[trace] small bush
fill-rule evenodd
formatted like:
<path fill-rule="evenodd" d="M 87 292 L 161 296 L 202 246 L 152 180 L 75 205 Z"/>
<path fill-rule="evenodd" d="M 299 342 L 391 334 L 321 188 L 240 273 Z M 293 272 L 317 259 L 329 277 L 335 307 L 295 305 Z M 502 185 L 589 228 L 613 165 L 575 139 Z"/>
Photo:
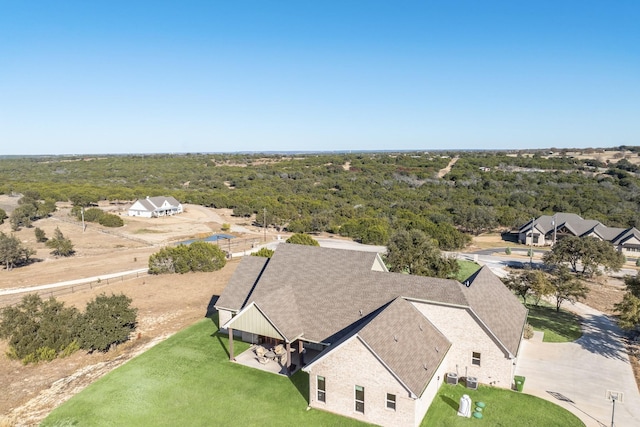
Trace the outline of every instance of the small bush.
<path fill-rule="evenodd" d="M 180 274 L 191 272 L 209 272 L 218 270 L 224 267 L 226 263 L 226 254 L 218 246 L 205 242 L 195 242 L 189 245 L 180 245 L 176 247 L 167 247 L 150 256 L 149 261 L 149 274 L 181 273 Z"/>
<path fill-rule="evenodd" d="M 107 213 L 106 213 L 100 218 L 99 223 L 102 225 L 106 227 L 121 227 L 125 224 L 121 217 L 118 216 L 113 214 Z"/>
<path fill-rule="evenodd" d="M 41 228 L 36 227 L 34 231 L 36 239 L 37 242 L 42 243 L 47 241 L 48 240 L 44 231 L 45 230 L 39 229 Z"/>
<path fill-rule="evenodd" d="M 294 234 L 286 240 L 286 243 L 314 246 L 320 246 L 318 242 L 309 235 L 307 234 L 297 233 L 295 234 Z"/>
<path fill-rule="evenodd" d="M 507 247 L 505 250 L 505 254 L 507 255 L 511 255 L 512 252 L 510 247 Z"/>
<path fill-rule="evenodd" d="M 223 223 L 221 227 L 221 230 L 227 232 L 231 229 L 231 225 L 228 223 Z"/>
<path fill-rule="evenodd" d="M 525 326 L 524 331 L 524 335 L 523 333 L 524 339 L 530 339 L 533 337 L 534 333 L 533 327 L 528 323 Z"/>
<path fill-rule="evenodd" d="M 265 247 L 262 248 L 255 252 L 251 253 L 252 256 L 256 256 L 270 258 L 273 256 L 274 252 L 274 250 L 269 249 Z"/>
<path fill-rule="evenodd" d="M 639 257 L 636 261 L 635 265 L 638 267 L 640 267 L 640 259 Z"/>
<path fill-rule="evenodd" d="M 50 361 L 55 359 L 57 355 L 56 350 L 53 349 L 45 346 L 46 347 L 41 347 L 36 350 L 36 355 L 37 361 Z"/>
<path fill-rule="evenodd" d="M 80 347 L 77 341 L 78 340 L 74 340 L 70 343 L 64 348 L 62 350 L 60 353 L 60 357 L 64 358 L 69 356 L 74 353 L 80 349 Z"/>

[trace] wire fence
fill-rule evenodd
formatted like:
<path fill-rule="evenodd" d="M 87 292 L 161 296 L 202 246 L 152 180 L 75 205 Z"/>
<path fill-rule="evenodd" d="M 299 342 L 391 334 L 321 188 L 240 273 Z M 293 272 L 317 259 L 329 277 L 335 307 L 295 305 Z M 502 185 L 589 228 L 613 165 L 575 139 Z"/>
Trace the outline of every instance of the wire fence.
<path fill-rule="evenodd" d="M 148 272 L 135 272 L 121 275 L 116 277 L 102 278 L 91 280 L 89 279 L 85 282 L 78 283 L 45 289 L 29 291 L 13 294 L 0 296 L 0 307 L 12 306 L 18 304 L 22 299 L 24 295 L 36 293 L 43 299 L 53 297 L 69 294 L 81 291 L 90 290 L 126 281 L 148 276 Z"/>

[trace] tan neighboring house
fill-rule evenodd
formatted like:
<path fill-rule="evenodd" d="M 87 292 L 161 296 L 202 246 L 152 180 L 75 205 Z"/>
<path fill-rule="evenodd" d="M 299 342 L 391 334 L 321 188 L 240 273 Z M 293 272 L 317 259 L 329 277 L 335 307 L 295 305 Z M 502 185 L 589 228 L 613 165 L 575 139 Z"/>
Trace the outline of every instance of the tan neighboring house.
<path fill-rule="evenodd" d="M 473 381 L 505 388 L 511 388 L 527 313 L 526 309 L 487 267 L 483 267 L 463 284 L 455 280 L 432 278 L 388 272 L 379 254 L 281 243 L 272 258 L 244 257 L 215 306 L 219 313 L 220 327 L 229 334 L 230 359 L 234 361 L 233 338 L 253 343 L 283 344 L 288 351 L 297 351 L 300 357 L 297 361 L 309 375 L 309 406 L 375 424 L 387 426 L 416 426 L 420 424 L 439 388 L 447 376 L 468 377 Z M 288 357 L 289 373 L 297 369 Z"/>
<path fill-rule="evenodd" d="M 178 214 L 183 212 L 183 206 L 173 196 L 166 197 L 162 196 L 152 197 L 147 197 L 144 199 L 139 199 L 129 208 L 128 213 L 129 216 L 137 216 L 150 218 L 153 217 L 158 217 Z"/>
<path fill-rule="evenodd" d="M 520 243 L 535 246 L 548 246 L 567 236 L 592 237 L 602 240 L 611 242 L 616 249 L 626 255 L 640 256 L 640 231 L 634 227 L 630 228 L 622 228 L 608 227 L 595 220 L 586 220 L 576 214 L 570 213 L 558 213 L 552 216 L 544 215 L 527 223 L 520 227 L 518 239 Z"/>

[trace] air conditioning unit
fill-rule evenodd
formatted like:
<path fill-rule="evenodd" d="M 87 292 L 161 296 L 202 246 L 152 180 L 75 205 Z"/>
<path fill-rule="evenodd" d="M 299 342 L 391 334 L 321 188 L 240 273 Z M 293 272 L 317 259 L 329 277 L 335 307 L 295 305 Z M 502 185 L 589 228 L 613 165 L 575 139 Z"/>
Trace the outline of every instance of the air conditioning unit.
<path fill-rule="evenodd" d="M 466 377 L 465 383 L 467 388 L 476 390 L 478 387 L 478 382 L 477 377 Z"/>
<path fill-rule="evenodd" d="M 446 380 L 447 384 L 457 385 L 458 383 L 458 377 L 457 373 L 456 373 L 451 372 L 446 374 Z"/>

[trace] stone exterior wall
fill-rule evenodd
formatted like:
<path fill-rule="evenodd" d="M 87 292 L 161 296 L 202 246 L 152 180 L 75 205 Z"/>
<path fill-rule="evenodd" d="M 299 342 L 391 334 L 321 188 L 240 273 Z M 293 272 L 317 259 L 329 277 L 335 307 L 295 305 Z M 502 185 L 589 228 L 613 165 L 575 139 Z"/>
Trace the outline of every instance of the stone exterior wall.
<path fill-rule="evenodd" d="M 459 377 L 469 376 L 477 377 L 479 382 L 504 388 L 511 388 L 516 359 L 509 359 L 505 353 L 480 325 L 467 309 L 434 304 L 418 303 L 412 303 L 447 337 L 452 344 L 446 359 L 446 372 L 456 372 Z M 480 367 L 472 364 L 472 352 L 477 352 L 481 354 Z"/>
<path fill-rule="evenodd" d="M 418 399 L 411 398 L 409 393 L 356 336 L 334 349 L 321 360 L 313 365 L 309 371 L 310 391 L 310 406 L 367 422 L 384 426 L 418 426 L 424 415 L 416 413 L 416 403 Z M 365 407 L 364 414 L 355 411 L 355 388 L 356 384 L 365 388 Z M 326 402 L 319 402 L 317 398 L 317 375 L 325 376 Z M 396 394 L 396 411 L 386 408 L 386 393 Z M 420 405 L 420 409 L 429 407 L 430 401 Z"/>

